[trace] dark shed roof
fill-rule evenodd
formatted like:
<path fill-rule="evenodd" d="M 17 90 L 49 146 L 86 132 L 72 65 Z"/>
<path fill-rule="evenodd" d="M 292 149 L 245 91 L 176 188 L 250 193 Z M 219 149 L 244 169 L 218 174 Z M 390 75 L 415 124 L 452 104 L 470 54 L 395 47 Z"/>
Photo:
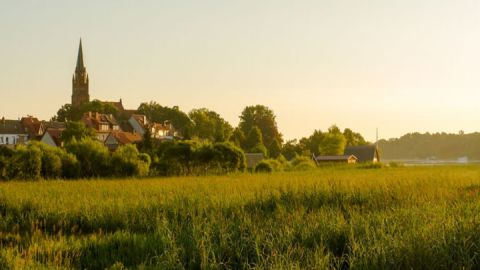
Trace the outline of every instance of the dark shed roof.
<path fill-rule="evenodd" d="M 358 158 L 358 162 L 380 162 L 380 157 L 376 145 L 363 145 L 359 146 L 349 146 L 345 148 L 344 155 L 353 155 Z"/>

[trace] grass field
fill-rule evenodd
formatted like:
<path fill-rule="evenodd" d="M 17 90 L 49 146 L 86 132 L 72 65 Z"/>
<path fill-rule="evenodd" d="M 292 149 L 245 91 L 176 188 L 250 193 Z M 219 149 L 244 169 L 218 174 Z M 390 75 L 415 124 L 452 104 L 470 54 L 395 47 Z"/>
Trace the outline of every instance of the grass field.
<path fill-rule="evenodd" d="M 480 269 L 480 166 L 451 166 L 447 167 L 409 167 L 376 169 L 334 168 L 302 172 L 134 180 L 100 180 L 13 182 L 0 183 L 0 269 L 223 269 L 409 269 Z"/>

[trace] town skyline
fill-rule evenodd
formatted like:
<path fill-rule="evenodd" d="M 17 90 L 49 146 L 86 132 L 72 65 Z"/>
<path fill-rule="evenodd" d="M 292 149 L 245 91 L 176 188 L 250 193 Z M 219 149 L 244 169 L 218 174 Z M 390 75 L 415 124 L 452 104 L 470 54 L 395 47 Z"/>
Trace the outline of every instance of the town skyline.
<path fill-rule="evenodd" d="M 217 112 L 234 126 L 238 125 L 238 117 L 245 106 L 259 104 L 267 105 L 275 112 L 280 130 L 286 139 L 299 138 L 310 135 L 315 128 L 325 130 L 332 124 L 358 131 L 371 141 L 375 141 L 375 129 L 379 129 L 381 138 L 397 137 L 409 132 L 439 132 L 478 131 L 479 116 L 475 109 L 479 94 L 480 82 L 477 77 L 480 41 L 475 30 L 480 24 L 473 11 L 479 5 L 472 1 L 460 1 L 455 6 L 442 2 L 434 6 L 407 1 L 390 4 L 372 1 L 367 10 L 358 3 L 341 12 L 342 4 L 290 4 L 286 1 L 276 5 L 269 3 L 252 5 L 225 6 L 211 1 L 205 8 L 191 3 L 184 6 L 162 3 L 135 6 L 126 2 L 104 4 L 89 3 L 66 17 L 75 8 L 70 4 L 58 3 L 49 5 L 33 2 L 7 4 L 0 19 L 6 34 L 0 46 L 0 56 L 7 61 L 0 69 L 0 88 L 4 94 L 0 100 L 1 116 L 14 119 L 30 114 L 48 121 L 63 104 L 70 103 L 71 77 L 74 70 L 79 38 L 83 39 L 85 62 L 90 78 L 90 98 L 116 101 L 121 98 L 127 108 L 137 108 L 141 102 L 156 101 L 165 106 L 179 106 L 182 111 L 205 107 Z M 110 22 L 102 21 L 99 15 L 103 12 L 111 12 Z M 367 18 L 375 15 L 380 22 L 389 23 L 387 27 L 378 26 L 377 21 Z M 412 22 L 401 25 L 402 15 L 408 15 Z M 328 23 L 336 28 L 335 36 L 329 35 Z M 79 20 L 86 11 L 91 22 Z M 206 13 L 194 15 L 193 7 Z M 175 22 L 173 29 L 161 25 Z M 335 15 L 328 15 L 322 10 L 329 10 Z M 357 21 L 364 25 L 348 25 Z M 367 14 L 356 12 L 354 6 Z M 257 30 L 250 26 L 259 24 Z M 239 23 L 246 19 L 245 25 Z"/>

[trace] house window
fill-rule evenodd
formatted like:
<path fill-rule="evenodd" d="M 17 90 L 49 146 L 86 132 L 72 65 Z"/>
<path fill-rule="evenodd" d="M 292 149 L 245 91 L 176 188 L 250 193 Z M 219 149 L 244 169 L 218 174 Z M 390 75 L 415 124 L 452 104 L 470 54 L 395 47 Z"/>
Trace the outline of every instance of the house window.
<path fill-rule="evenodd" d="M 6 144 L 9 144 L 9 137 L 6 137 Z"/>
<path fill-rule="evenodd" d="M 3 144 L 4 142 L 3 141 L 3 137 L 0 137 L 0 143 Z"/>

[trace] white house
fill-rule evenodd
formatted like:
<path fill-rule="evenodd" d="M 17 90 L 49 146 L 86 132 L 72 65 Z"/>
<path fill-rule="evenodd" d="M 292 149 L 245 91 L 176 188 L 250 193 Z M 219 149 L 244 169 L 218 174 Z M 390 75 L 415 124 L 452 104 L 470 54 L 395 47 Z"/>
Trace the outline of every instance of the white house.
<path fill-rule="evenodd" d="M 18 144 L 26 143 L 28 140 L 28 132 L 22 125 L 21 120 L 7 120 L 3 117 L 0 121 L 0 145 L 4 145 L 12 147 Z"/>

